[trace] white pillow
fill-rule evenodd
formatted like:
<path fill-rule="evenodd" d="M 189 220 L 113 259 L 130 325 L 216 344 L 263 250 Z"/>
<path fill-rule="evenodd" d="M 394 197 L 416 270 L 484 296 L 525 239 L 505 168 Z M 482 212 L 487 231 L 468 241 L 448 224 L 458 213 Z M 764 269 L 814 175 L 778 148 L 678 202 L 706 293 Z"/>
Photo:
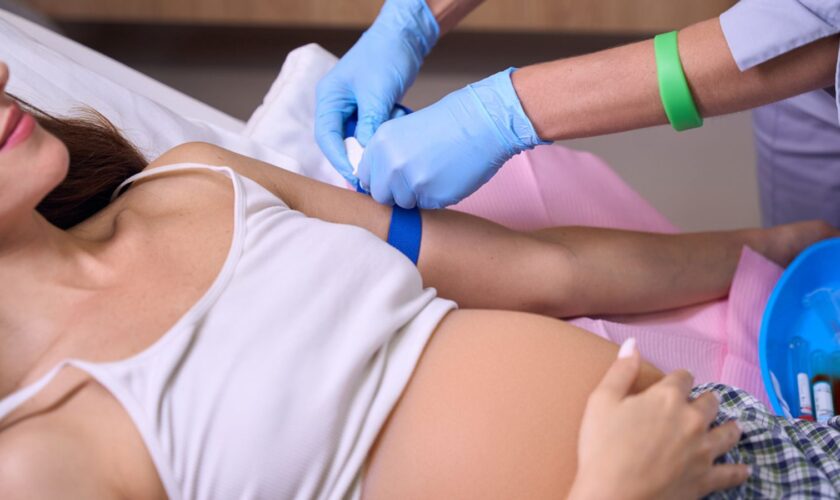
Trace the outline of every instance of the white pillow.
<path fill-rule="evenodd" d="M 267 146 L 297 159 L 304 166 L 308 176 L 334 185 L 346 187 L 346 181 L 332 166 L 317 145 L 314 134 L 314 124 L 316 97 L 315 92 L 317 83 L 336 63 L 339 59 L 315 43 L 297 48 L 288 54 L 279 74 L 261 104 L 248 121 L 243 134 Z"/>
<path fill-rule="evenodd" d="M 10 13 L 0 10 L 0 59 L 10 66 L 11 76 L 7 91 L 50 113 L 61 115 L 72 114 L 74 109 L 86 105 L 96 109 L 114 123 L 150 159 L 178 144 L 191 141 L 206 141 L 245 155 L 263 160 L 304 175 L 309 175 L 306 166 L 290 156 L 239 133 L 243 127 L 242 123 L 100 54 Z M 296 137 L 312 138 L 311 124 L 300 124 L 311 128 L 297 130 L 295 137 L 286 134 L 287 142 L 297 143 Z M 321 163 L 315 160 L 314 172 L 323 171 Z M 314 101 L 305 104 L 314 108 Z"/>

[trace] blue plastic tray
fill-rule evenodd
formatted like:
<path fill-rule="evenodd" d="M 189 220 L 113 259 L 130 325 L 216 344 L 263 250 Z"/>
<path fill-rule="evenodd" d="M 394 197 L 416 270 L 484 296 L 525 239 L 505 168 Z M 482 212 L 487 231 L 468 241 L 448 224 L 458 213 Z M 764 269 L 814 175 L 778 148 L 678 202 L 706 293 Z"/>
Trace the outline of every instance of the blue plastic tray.
<path fill-rule="evenodd" d="M 769 299 L 763 316 L 759 338 L 759 360 L 763 379 L 770 402 L 778 415 L 785 415 L 783 401 L 793 417 L 799 417 L 798 400 L 794 377 L 789 358 L 789 342 L 796 335 L 809 341 L 811 351 L 821 349 L 830 353 L 840 348 L 834 335 L 814 309 L 805 305 L 805 297 L 822 288 L 828 289 L 835 293 L 840 290 L 840 237 L 814 244 L 801 253 L 786 270 L 775 287 Z M 774 384 L 774 375 L 779 384 Z"/>

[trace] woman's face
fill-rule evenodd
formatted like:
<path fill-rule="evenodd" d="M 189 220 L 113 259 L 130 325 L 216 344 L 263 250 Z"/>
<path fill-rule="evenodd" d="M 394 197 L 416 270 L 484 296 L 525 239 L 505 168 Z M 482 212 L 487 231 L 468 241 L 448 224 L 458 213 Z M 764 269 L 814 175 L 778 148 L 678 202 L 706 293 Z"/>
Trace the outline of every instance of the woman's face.
<path fill-rule="evenodd" d="M 19 105 L 4 92 L 9 78 L 9 68 L 0 61 L 0 226 L 5 227 L 10 223 L 35 209 L 39 202 L 65 178 L 69 163 L 69 154 L 66 147 L 59 139 L 42 129 L 31 115 L 22 111 Z"/>

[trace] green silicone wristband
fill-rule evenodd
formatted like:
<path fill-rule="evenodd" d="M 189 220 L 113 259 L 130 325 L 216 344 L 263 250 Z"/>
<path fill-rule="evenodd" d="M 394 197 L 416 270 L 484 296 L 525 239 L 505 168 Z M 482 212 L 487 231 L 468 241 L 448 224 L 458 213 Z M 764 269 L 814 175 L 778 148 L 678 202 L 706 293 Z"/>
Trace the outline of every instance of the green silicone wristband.
<path fill-rule="evenodd" d="M 676 30 L 668 33 L 657 35 L 654 39 L 654 45 L 658 79 L 661 101 L 669 121 L 675 130 L 681 131 L 702 126 L 703 119 L 697 109 L 683 70 L 679 54 Z"/>

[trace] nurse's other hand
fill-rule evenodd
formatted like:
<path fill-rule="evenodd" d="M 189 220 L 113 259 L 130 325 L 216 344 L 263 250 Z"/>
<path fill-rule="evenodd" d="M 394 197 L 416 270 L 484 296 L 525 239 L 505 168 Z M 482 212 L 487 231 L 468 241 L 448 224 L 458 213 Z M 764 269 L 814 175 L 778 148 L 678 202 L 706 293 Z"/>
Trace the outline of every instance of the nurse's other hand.
<path fill-rule="evenodd" d="M 542 143 L 521 105 L 510 78 L 511 68 L 454 92 L 428 107 L 411 114 L 384 123 L 369 142 L 360 162 L 358 173 L 359 180 L 377 201 L 384 204 L 396 204 L 404 208 L 441 208 L 456 203 L 470 194 L 491 178 L 503 163 L 516 154 Z"/>
<path fill-rule="evenodd" d="M 641 362 L 640 356 L 634 345 L 625 344 L 620 351 L 630 355 L 616 360 L 590 397 L 586 406 L 579 436 L 577 475 L 569 499 L 676 499 L 699 498 L 712 492 L 730 488 L 743 483 L 748 475 L 748 466 L 740 464 L 713 464 L 714 459 L 728 451 L 739 441 L 741 432 L 735 422 L 731 421 L 710 430 L 710 425 L 716 416 L 719 404 L 714 394 L 707 393 L 692 401 L 688 400 L 694 379 L 688 372 L 681 370 L 671 373 L 641 393 L 628 395 L 639 373 Z"/>
<path fill-rule="evenodd" d="M 352 184 L 357 184 L 344 147 L 344 123 L 354 112 L 359 111 L 355 137 L 365 146 L 380 125 L 390 118 L 392 110 L 414 81 L 422 63 L 439 36 L 439 26 L 424 0 L 387 0 L 373 24 L 319 83 L 316 90 L 315 136 L 321 149 L 336 169 Z"/>

